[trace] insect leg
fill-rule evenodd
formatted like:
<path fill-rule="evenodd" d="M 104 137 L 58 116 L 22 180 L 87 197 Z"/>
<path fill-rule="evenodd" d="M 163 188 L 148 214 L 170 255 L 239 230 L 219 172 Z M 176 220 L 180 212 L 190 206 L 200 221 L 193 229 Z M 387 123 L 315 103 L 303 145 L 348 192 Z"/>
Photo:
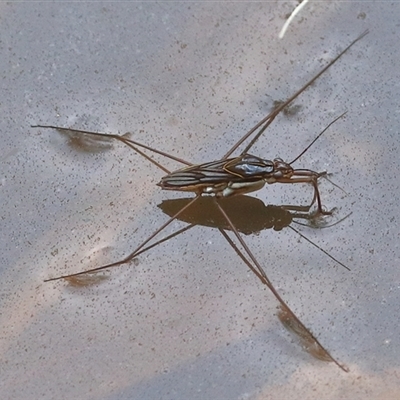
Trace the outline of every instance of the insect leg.
<path fill-rule="evenodd" d="M 349 271 L 350 271 L 350 268 L 349 268 L 341 262 L 331 255 L 326 251 L 322 248 L 316 244 L 304 235 L 299 231 L 291 226 L 288 226 L 301 237 L 311 244 L 312 245 L 321 251 L 330 258 L 337 263 Z"/>
<path fill-rule="evenodd" d="M 143 242 L 136 248 L 133 252 L 123 259 L 106 265 L 72 274 L 65 275 L 54 278 L 47 279 L 45 282 L 53 281 L 61 279 L 70 278 L 107 269 L 113 267 L 128 263 L 142 250 L 144 246 L 148 243 L 178 217 L 183 212 L 193 204 L 201 195 L 197 195 L 186 205 L 159 228 L 154 232 Z"/>
<path fill-rule="evenodd" d="M 188 166 L 194 165 L 193 164 L 180 158 L 176 157 L 164 152 L 151 147 L 130 139 L 126 138 L 125 135 L 105 134 L 107 133 L 94 132 L 70 128 L 66 128 L 50 125 L 31 125 L 32 128 L 53 129 L 57 130 L 62 133 L 69 135 L 76 133 L 84 135 L 89 135 L 100 138 L 108 139 L 113 139 L 121 142 L 131 148 L 154 164 L 168 174 L 170 172 L 167 169 L 150 157 L 139 151 L 135 146 L 143 148 L 152 152 L 173 160 Z"/>
<path fill-rule="evenodd" d="M 365 36 L 370 31 L 366 30 L 352 42 L 319 72 L 301 88 L 278 107 L 272 111 L 263 119 L 247 132 L 225 155 L 223 159 L 227 158 L 244 142 L 254 133 L 261 127 L 260 131 L 257 133 L 251 141 L 242 152 L 241 154 L 247 153 L 256 142 L 265 130 L 273 121 L 278 114 L 312 84 L 328 69 L 348 51 L 351 47 Z"/>
<path fill-rule="evenodd" d="M 327 361 L 333 362 L 341 369 L 346 372 L 350 371 L 346 367 L 339 363 L 322 345 L 318 340 L 305 326 L 293 312 L 282 298 L 266 275 L 263 269 L 254 256 L 246 244 L 217 200 L 216 200 L 221 213 L 223 214 L 235 235 L 238 240 L 254 264 L 254 266 L 239 249 L 226 232 L 222 229 L 220 229 L 221 234 L 222 234 L 234 250 L 245 263 L 256 275 L 261 281 L 264 284 L 268 287 L 278 301 L 285 312 L 286 316 L 290 316 L 291 320 L 293 320 L 301 332 L 309 338 L 308 342 L 313 344 L 319 348 L 320 352 L 324 354 Z"/>

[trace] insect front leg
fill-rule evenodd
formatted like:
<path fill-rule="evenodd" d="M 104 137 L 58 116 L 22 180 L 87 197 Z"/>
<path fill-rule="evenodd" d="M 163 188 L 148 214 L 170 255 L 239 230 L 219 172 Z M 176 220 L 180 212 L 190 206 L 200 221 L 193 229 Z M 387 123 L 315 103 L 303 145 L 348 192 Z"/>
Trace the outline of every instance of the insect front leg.
<path fill-rule="evenodd" d="M 318 173 L 317 176 L 313 176 L 311 182 L 314 188 L 314 196 L 312 201 L 310 205 L 310 208 L 316 201 L 317 203 L 317 207 L 318 207 L 316 216 L 317 215 L 331 215 L 333 211 L 332 210 L 328 211 L 323 209 L 318 186 L 318 178 L 324 175 L 326 175 L 326 172 Z"/>
<path fill-rule="evenodd" d="M 300 206 L 299 209 L 306 210 L 304 211 L 309 212 L 312 206 L 317 202 L 317 213 L 313 216 L 326 215 L 331 215 L 333 210 L 329 211 L 323 209 L 318 184 L 318 179 L 321 177 L 326 175 L 326 171 L 319 173 L 310 170 L 302 169 L 295 169 L 290 177 L 284 177 L 276 179 L 276 182 L 283 183 L 288 183 L 292 184 L 297 183 L 311 183 L 314 189 L 314 193 L 313 198 L 311 202 L 308 206 Z"/>

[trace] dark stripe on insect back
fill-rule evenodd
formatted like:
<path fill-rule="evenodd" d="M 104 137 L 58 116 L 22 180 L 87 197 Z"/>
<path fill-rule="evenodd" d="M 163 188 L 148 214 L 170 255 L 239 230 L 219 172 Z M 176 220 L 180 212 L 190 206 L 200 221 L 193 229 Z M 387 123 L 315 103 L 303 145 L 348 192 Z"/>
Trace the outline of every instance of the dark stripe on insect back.
<path fill-rule="evenodd" d="M 219 160 L 191 167 L 189 168 L 198 169 L 202 171 L 205 170 L 209 171 L 213 171 L 217 172 L 223 170 L 223 169 L 227 163 L 231 162 L 237 158 L 231 158 L 233 159 L 223 160 Z"/>
<path fill-rule="evenodd" d="M 183 171 L 180 173 L 175 173 L 163 178 L 162 180 L 162 184 L 167 185 L 179 186 L 183 186 L 201 184 L 205 184 L 209 183 L 211 184 L 220 183 L 224 183 L 232 180 L 232 176 L 227 173 L 221 173 L 209 171 L 203 171 L 203 173 L 195 172 Z"/>

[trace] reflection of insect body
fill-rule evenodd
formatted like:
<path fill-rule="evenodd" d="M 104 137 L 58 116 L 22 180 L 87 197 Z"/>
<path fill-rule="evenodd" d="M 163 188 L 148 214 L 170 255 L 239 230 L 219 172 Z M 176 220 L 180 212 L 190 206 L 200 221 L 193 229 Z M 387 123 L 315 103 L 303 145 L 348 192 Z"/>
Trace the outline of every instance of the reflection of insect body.
<path fill-rule="evenodd" d="M 218 229 L 239 256 L 257 276 L 271 291 L 277 299 L 287 315 L 300 327 L 309 334 L 309 341 L 314 343 L 326 355 L 325 359 L 333 362 L 346 371 L 348 370 L 335 360 L 301 322 L 290 309 L 273 286 L 263 269 L 246 244 L 235 225 L 224 208 L 221 199 L 258 190 L 266 184 L 279 183 L 312 183 L 314 191 L 313 200 L 309 206 L 303 207 L 308 211 L 315 202 L 317 206 L 317 215 L 331 214 L 322 208 L 318 185 L 318 179 L 325 174 L 305 169 L 293 169 L 291 164 L 299 158 L 318 138 L 323 132 L 291 163 L 287 163 L 278 158 L 270 161 L 248 154 L 249 150 L 279 113 L 307 88 L 345 53 L 352 45 L 366 35 L 365 31 L 313 78 L 291 97 L 276 108 L 253 128 L 229 150 L 225 156 L 220 160 L 199 165 L 193 165 L 187 162 L 129 139 L 124 136 L 112 135 L 56 127 L 39 125 L 34 127 L 53 128 L 65 133 L 74 138 L 78 135 L 95 138 L 102 140 L 113 139 L 123 142 L 167 173 L 158 184 L 162 189 L 180 191 L 192 192 L 197 195 L 171 216 L 168 221 L 160 227 L 128 256 L 122 260 L 103 266 L 86 271 L 50 279 L 48 281 L 64 278 L 70 278 L 127 263 L 144 251 L 146 246 L 151 241 L 172 222 L 184 214 L 204 194 L 213 195 L 212 200 L 219 211 L 225 222 L 224 227 Z M 146 149 L 185 164 L 186 167 L 171 173 L 149 156 L 141 151 L 138 147 Z M 229 158 L 234 151 L 246 140 L 254 134 L 256 134 L 238 157 Z M 240 250 L 225 230 L 228 226 L 244 250 Z"/>

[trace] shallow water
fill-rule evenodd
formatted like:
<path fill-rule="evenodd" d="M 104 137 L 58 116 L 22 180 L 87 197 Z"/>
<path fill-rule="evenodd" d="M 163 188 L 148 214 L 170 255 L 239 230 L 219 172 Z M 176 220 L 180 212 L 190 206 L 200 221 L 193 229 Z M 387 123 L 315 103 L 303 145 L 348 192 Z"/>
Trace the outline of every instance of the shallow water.
<path fill-rule="evenodd" d="M 398 329 L 400 282 L 398 263 L 398 165 L 400 116 L 396 100 L 400 94 L 396 27 L 399 4 L 382 3 L 309 3 L 295 20 L 282 41 L 277 36 L 291 7 L 291 3 L 206 3 L 73 4 L 61 3 L 3 3 L 0 8 L 2 91 L 0 131 L 1 195 L 1 369 L 3 398 L 162 399 L 259 399 L 284 397 L 321 398 L 399 398 L 400 352 Z M 157 206 L 165 199 L 182 197 L 161 191 L 155 185 L 164 174 L 121 145 L 95 153 L 79 151 L 55 131 L 29 128 L 38 123 L 117 133 L 133 132 L 133 138 L 196 163 L 220 158 L 247 130 L 270 111 L 275 102 L 287 98 L 367 27 L 371 33 L 357 44 L 294 104 L 302 106 L 295 115 L 279 116 L 252 152 L 263 157 L 293 159 L 325 126 L 344 111 L 349 111 L 295 165 L 333 173 L 332 180 L 346 190 L 347 196 L 326 182 L 320 185 L 325 206 L 338 208 L 334 218 L 354 213 L 339 225 L 323 230 L 302 229 L 305 234 L 351 268 L 349 273 L 288 230 L 266 230 L 245 239 L 284 298 L 332 355 L 351 369 L 348 375 L 332 364 L 314 359 L 297 344 L 277 319 L 277 302 L 241 262 L 216 230 L 199 226 L 138 259 L 139 264 L 114 269 L 97 286 L 75 287 L 62 282 L 43 283 L 43 279 L 100 265 L 124 256 L 167 219 Z M 268 187 L 255 195 L 267 204 L 303 204 L 311 195 L 310 187 Z M 168 160 L 167 169 L 177 165 Z"/>

